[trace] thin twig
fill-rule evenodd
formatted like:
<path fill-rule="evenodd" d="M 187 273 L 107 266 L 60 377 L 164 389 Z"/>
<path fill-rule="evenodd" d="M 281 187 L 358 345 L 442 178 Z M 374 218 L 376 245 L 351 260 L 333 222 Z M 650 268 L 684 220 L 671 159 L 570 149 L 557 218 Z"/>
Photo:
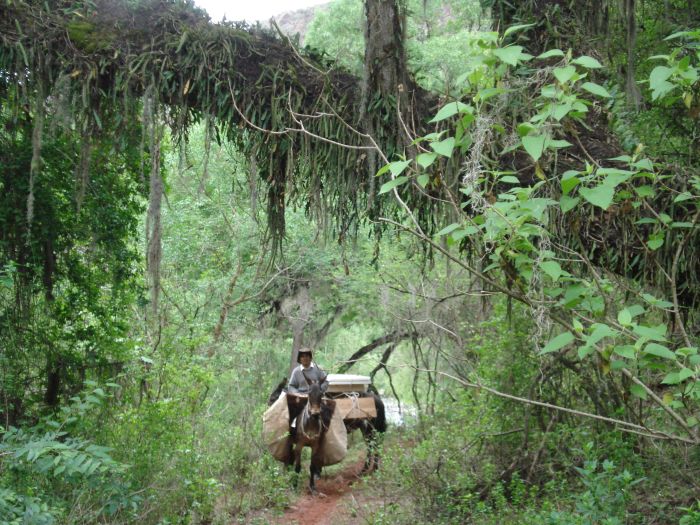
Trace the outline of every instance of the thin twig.
<path fill-rule="evenodd" d="M 626 368 L 621 368 L 622 373 L 625 375 L 636 384 L 642 387 L 645 391 L 656 403 L 659 406 L 671 416 L 693 439 L 693 444 L 700 444 L 700 439 L 697 435 L 681 416 L 677 412 L 672 409 L 647 386 Z"/>
<path fill-rule="evenodd" d="M 260 127 L 251 122 L 245 115 L 238 107 L 236 103 L 233 89 L 230 80 L 229 80 L 228 84 L 231 95 L 231 102 L 233 106 L 236 111 L 246 124 L 256 130 L 266 134 L 275 135 L 283 135 L 288 134 L 289 130 L 287 129 L 280 131 L 268 130 Z"/>
<path fill-rule="evenodd" d="M 297 48 L 292 42 L 288 35 L 285 34 L 279 27 L 273 17 L 270 22 L 274 27 L 278 33 L 280 37 L 286 41 L 294 53 L 300 61 L 308 67 L 317 72 L 324 77 L 328 77 L 328 72 L 325 72 L 315 66 L 310 62 L 303 57 L 299 52 Z"/>
<path fill-rule="evenodd" d="M 449 259 L 490 285 L 496 290 L 501 292 L 519 301 L 528 306 L 532 307 L 533 303 L 530 299 L 522 295 L 513 292 L 495 281 L 450 253 L 445 249 L 433 241 L 422 232 L 415 231 L 408 227 L 390 219 L 381 217 L 377 220 L 388 223 L 398 227 L 407 232 L 412 234 L 430 245 Z"/>
<path fill-rule="evenodd" d="M 685 329 L 683 321 L 680 312 L 680 308 L 678 299 L 677 284 L 677 273 L 680 256 L 685 246 L 692 234 L 695 226 L 700 218 L 700 209 L 699 207 L 693 218 L 691 227 L 680 243 L 678 245 L 674 257 L 671 270 L 671 280 L 670 280 L 673 304 L 674 304 L 674 312 L 676 319 L 676 323 L 680 329 L 687 347 L 692 347 L 689 337 Z"/>

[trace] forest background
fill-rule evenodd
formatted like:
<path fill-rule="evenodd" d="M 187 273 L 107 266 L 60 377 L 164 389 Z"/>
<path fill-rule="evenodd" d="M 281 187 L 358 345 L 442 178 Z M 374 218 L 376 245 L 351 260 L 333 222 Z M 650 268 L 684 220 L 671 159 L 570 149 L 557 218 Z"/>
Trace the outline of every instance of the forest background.
<path fill-rule="evenodd" d="M 285 377 L 301 344 L 316 348 L 316 358 L 326 370 L 368 374 L 385 399 L 394 400 L 404 422 L 391 427 L 384 444 L 382 469 L 356 487 L 373 497 L 353 510 L 361 523 L 530 523 L 535 524 L 700 523 L 700 373 L 698 304 L 700 192 L 700 4 L 694 0 L 552 1 L 335 1 L 313 19 L 302 46 L 275 31 L 233 23 L 214 26 L 192 4 L 176 2 L 41 2 L 5 0 L 0 5 L 1 232 L 0 243 L 0 520 L 4 523 L 264 523 L 260 509 L 280 510 L 297 496 L 286 474 L 260 443 L 260 422 L 270 391 Z"/>

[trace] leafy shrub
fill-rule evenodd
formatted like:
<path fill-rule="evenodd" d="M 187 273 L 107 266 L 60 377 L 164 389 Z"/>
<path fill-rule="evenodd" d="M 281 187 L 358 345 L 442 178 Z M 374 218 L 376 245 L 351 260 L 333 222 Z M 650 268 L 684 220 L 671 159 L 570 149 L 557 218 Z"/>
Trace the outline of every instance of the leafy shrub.
<path fill-rule="evenodd" d="M 65 430 L 91 407 L 99 406 L 106 395 L 102 389 L 98 388 L 76 398 L 58 414 L 57 419 L 47 418 L 36 425 L 25 429 L 11 428 L 4 432 L 0 440 L 0 463 L 3 485 L 13 488 L 0 490 L 0 523 L 21 523 L 25 525 L 41 525 L 64 521 L 72 523 L 93 523 L 100 517 L 112 517 L 133 511 L 139 506 L 140 498 L 130 490 L 130 485 L 126 479 L 127 466 L 113 459 L 108 448 L 96 444 L 89 440 L 78 437 Z"/>
<path fill-rule="evenodd" d="M 582 468 L 576 467 L 576 471 L 581 475 L 581 479 L 586 490 L 582 493 L 576 506 L 579 513 L 583 518 L 584 523 L 599 523 L 607 525 L 618 525 L 624 523 L 627 506 L 631 495 L 629 490 L 644 479 L 642 478 L 636 479 L 626 470 L 617 473 L 615 465 L 612 461 L 606 460 L 600 462 L 592 457 L 593 443 L 586 444 L 585 452 L 588 457 Z"/>
<path fill-rule="evenodd" d="M 700 525 L 700 500 L 696 504 L 688 508 L 683 508 L 684 514 L 679 521 L 679 525 Z"/>

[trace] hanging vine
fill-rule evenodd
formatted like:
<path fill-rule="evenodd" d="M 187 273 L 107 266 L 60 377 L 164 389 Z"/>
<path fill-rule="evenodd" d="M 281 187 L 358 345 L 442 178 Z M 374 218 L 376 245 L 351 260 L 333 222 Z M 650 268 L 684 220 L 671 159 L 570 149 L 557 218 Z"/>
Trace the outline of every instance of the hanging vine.
<path fill-rule="evenodd" d="M 368 1 L 366 76 L 362 81 L 309 53 L 302 54 L 274 34 L 238 24 L 210 24 L 205 14 L 187 2 L 138 2 L 100 0 L 88 5 L 75 5 L 68 2 L 6 1 L 0 5 L 0 68 L 7 73 L 5 81 L 23 79 L 15 105 L 30 103 L 34 107 L 43 82 L 47 93 L 57 85 L 69 92 L 74 120 L 93 123 L 98 132 L 107 107 L 122 104 L 124 111 L 113 116 L 119 130 L 119 119 L 137 118 L 130 106 L 152 85 L 155 99 L 168 108 L 168 119 L 175 141 L 184 142 L 193 123 L 211 118 L 210 138 L 233 140 L 247 158 L 252 159 L 267 196 L 268 233 L 275 251 L 279 250 L 285 234 L 285 208 L 291 204 L 303 207 L 341 241 L 356 231 L 361 220 L 376 221 L 381 217 L 401 220 L 402 210 L 409 209 L 426 234 L 434 232 L 450 209 L 442 200 L 445 188 L 456 191 L 461 181 L 459 161 L 438 160 L 440 175 L 425 187 L 402 193 L 402 200 L 376 198 L 374 175 L 380 165 L 410 151 L 410 137 L 427 134 L 426 116 L 435 115 L 437 100 L 414 86 L 403 67 L 401 13 L 380 11 L 396 7 Z M 625 235 L 637 213 L 568 218 L 560 224 L 559 238 L 582 249 L 598 264 L 604 264 L 622 274 L 661 285 L 674 257 L 662 251 L 651 253 L 637 240 Z M 530 52 L 576 39 L 560 32 L 569 30 L 583 42 L 583 33 L 575 27 L 601 28 L 609 23 L 603 0 L 589 0 L 581 13 L 572 13 L 563 1 L 533 0 L 516 8 L 506 2 L 494 3 L 502 22 L 527 21 L 527 13 L 540 12 L 545 26 L 556 16 L 558 32 L 536 31 L 528 45 Z M 592 113 L 587 125 L 566 131 L 575 147 L 557 156 L 558 169 L 580 169 L 587 159 L 619 156 L 621 149 L 611 138 L 601 111 Z M 496 135 L 483 155 L 485 169 L 514 169 L 524 182 L 537 180 L 534 168 L 519 154 L 500 154 L 505 141 Z M 686 305 L 694 304 L 698 280 L 696 249 L 689 249 L 677 264 L 680 282 L 688 282 L 687 289 L 678 291 Z M 390 53 L 382 67 L 372 60 L 372 49 Z M 529 104 L 527 91 L 508 110 Z M 540 39 L 554 33 L 554 41 Z M 673 183 L 682 186 L 682 174 Z M 558 22 L 570 14 L 569 23 Z M 467 258 L 473 250 L 465 245 Z M 604 225 L 603 235 L 595 233 Z"/>

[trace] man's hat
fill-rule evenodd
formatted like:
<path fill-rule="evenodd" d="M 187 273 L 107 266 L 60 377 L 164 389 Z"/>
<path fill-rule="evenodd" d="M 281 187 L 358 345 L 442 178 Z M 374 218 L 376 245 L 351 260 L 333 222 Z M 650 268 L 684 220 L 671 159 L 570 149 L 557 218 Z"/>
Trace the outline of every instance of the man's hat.
<path fill-rule="evenodd" d="M 302 348 L 298 350 L 297 362 L 300 363 L 300 358 L 302 354 L 308 354 L 312 359 L 313 357 L 313 351 L 309 348 Z"/>

